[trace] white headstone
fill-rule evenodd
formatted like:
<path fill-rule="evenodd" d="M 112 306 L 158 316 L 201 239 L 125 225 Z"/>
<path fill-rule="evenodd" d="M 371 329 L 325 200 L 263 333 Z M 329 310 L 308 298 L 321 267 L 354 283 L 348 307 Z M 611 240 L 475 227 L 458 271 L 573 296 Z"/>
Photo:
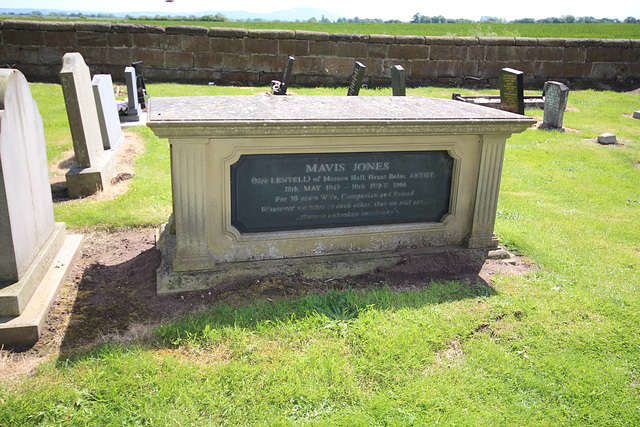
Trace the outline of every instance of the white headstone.
<path fill-rule="evenodd" d="M 128 108 L 128 112 L 127 116 L 122 119 L 125 121 L 139 121 L 142 114 L 140 106 L 138 99 L 137 82 L 136 73 L 134 67 L 125 67 L 125 79 L 127 87 Z"/>
<path fill-rule="evenodd" d="M 79 53 L 66 53 L 63 57 L 63 67 L 60 73 L 60 77 L 73 141 L 76 165 L 66 174 L 67 187 L 70 197 L 77 197 L 88 196 L 110 185 L 110 180 L 116 173 L 115 152 L 104 150 L 97 110 L 89 69 Z"/>
<path fill-rule="evenodd" d="M 32 97 L 27 81 L 20 71 L 0 68 L 0 150 L 0 282 L 18 281 L 54 230 L 54 217 L 42 118 Z"/>
<path fill-rule="evenodd" d="M 121 145 L 124 140 L 124 136 L 121 130 L 111 76 L 107 74 L 99 74 L 93 76 L 92 83 L 101 132 L 103 145 L 104 149 L 118 151 Z"/>

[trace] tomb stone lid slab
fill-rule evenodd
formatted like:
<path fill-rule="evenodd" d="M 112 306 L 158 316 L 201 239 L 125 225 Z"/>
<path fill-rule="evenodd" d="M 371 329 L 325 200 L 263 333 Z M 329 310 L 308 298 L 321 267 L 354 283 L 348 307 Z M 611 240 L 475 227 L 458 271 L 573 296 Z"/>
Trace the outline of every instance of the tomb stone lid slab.
<path fill-rule="evenodd" d="M 364 97 L 329 96 L 290 96 L 280 97 L 263 95 L 259 96 L 238 95 L 234 96 L 180 97 L 156 98 L 150 99 L 148 124 L 160 137 L 169 137 L 175 133 L 162 131 L 171 128 L 184 130 L 190 127 L 225 128 L 234 127 L 234 134 L 241 128 L 272 127 L 281 129 L 306 127 L 304 133 L 314 133 L 308 127 L 321 126 L 325 133 L 335 133 L 327 126 L 344 127 L 363 126 L 363 130 L 370 128 L 372 133 L 397 133 L 396 125 L 407 128 L 412 126 L 416 133 L 424 131 L 426 126 L 432 130 L 427 133 L 475 133 L 498 132 L 521 132 L 536 122 L 531 118 L 508 112 L 451 100 L 425 97 L 394 97 L 386 96 Z"/>

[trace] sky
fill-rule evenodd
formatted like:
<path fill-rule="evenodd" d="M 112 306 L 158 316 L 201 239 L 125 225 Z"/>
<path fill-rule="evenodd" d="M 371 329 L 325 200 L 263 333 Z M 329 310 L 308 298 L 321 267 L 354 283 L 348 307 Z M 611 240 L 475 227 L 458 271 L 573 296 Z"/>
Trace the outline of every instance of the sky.
<path fill-rule="evenodd" d="M 395 19 L 409 22 L 416 13 L 429 16 L 443 15 L 447 18 L 464 18 L 478 20 L 483 16 L 493 16 L 509 20 L 521 18 L 531 18 L 538 19 L 565 15 L 584 16 L 593 16 L 597 18 L 616 18 L 622 20 L 629 16 L 640 19 L 640 2 L 632 0 L 587 1 L 583 0 L 538 0 L 534 1 L 518 0 L 459 0 L 455 1 L 447 0 L 429 2 L 422 0 L 402 0 L 397 2 L 362 0 L 325 0 L 309 3 L 302 3 L 298 0 L 279 0 L 275 1 L 255 0 L 243 0 L 236 2 L 216 2 L 209 0 L 175 0 L 169 3 L 162 0 L 110 0 L 105 2 L 80 0 L 0 0 L 0 7 L 13 8 L 33 8 L 75 10 L 91 12 L 123 13 L 139 11 L 149 11 L 165 13 L 192 13 L 209 10 L 224 13 L 224 11 L 245 11 L 257 13 L 264 13 L 301 7 L 312 7 L 335 13 L 344 17 Z"/>

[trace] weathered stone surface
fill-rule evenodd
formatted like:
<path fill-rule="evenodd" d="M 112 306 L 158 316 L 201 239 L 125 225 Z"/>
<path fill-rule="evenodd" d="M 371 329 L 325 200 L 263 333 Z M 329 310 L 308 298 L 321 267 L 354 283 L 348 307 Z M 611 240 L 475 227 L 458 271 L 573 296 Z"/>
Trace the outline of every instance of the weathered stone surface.
<path fill-rule="evenodd" d="M 59 288 L 65 281 L 69 268 L 79 251 L 82 237 L 67 238 L 65 224 L 54 222 L 52 200 L 49 181 L 43 122 L 26 80 L 18 70 L 0 69 L 0 246 L 0 319 L 0 345 L 31 345 L 37 341 L 49 308 Z"/>
<path fill-rule="evenodd" d="M 429 59 L 436 60 L 442 60 L 457 61 L 464 60 L 467 56 L 467 47 L 463 46 L 437 45 L 430 46 Z"/>
<path fill-rule="evenodd" d="M 334 274 L 373 268 L 384 263 L 385 254 L 412 248 L 455 245 L 470 248 L 496 247 L 497 239 L 493 233 L 505 139 L 513 133 L 527 129 L 535 120 L 501 111 L 448 100 L 419 97 L 274 97 L 219 96 L 202 97 L 151 98 L 148 124 L 160 138 L 168 138 L 172 151 L 172 184 L 174 199 L 175 238 L 164 232 L 158 243 L 163 259 L 158 272 L 158 293 L 171 293 L 211 286 L 226 280 L 271 272 L 292 272 L 300 266 L 315 266 L 305 274 L 319 277 L 320 272 Z M 394 222 L 395 211 L 385 207 L 385 202 L 398 202 L 397 206 L 421 205 L 424 200 L 412 192 L 394 194 L 383 185 L 398 188 L 415 188 L 436 185 L 442 206 L 435 214 L 414 222 Z M 447 183 L 439 186 L 427 181 L 439 174 L 426 167 L 408 166 L 416 175 L 394 163 L 409 151 L 438 156 L 452 166 L 451 179 L 460 184 L 455 192 L 449 192 Z M 239 181 L 252 192 L 271 195 L 255 205 L 252 198 L 238 200 L 237 186 Z M 254 166 L 271 157 L 292 175 L 284 179 L 280 170 L 274 174 Z M 226 195 L 265 217 L 265 221 L 240 214 Z M 354 202 L 314 202 L 322 194 L 340 198 L 339 194 L 350 194 Z M 251 162 L 250 173 L 242 176 L 244 162 Z M 298 218 L 313 227 L 298 228 Z M 314 221 L 319 213 L 322 229 Z M 425 181 L 406 182 L 419 177 Z M 353 219 L 345 225 L 346 215 Z"/>
<path fill-rule="evenodd" d="M 296 30 L 295 33 L 295 38 L 300 40 L 329 41 L 329 33 L 312 31 Z"/>
<path fill-rule="evenodd" d="M 79 31 L 77 33 L 77 42 L 79 46 L 104 46 L 108 45 L 108 34 L 105 32 Z"/>
<path fill-rule="evenodd" d="M 429 36 L 425 37 L 425 43 L 428 45 L 453 45 L 454 43 L 454 37 L 446 36 Z"/>
<path fill-rule="evenodd" d="M 111 22 L 87 22 L 79 21 L 75 23 L 75 27 L 77 31 L 100 32 L 109 32 L 111 29 Z"/>
<path fill-rule="evenodd" d="M 545 97 L 544 110 L 544 115 L 542 127 L 545 129 L 563 129 L 563 116 L 567 104 L 569 92 L 569 88 L 561 82 L 549 81 L 544 84 L 543 93 Z"/>
<path fill-rule="evenodd" d="M 0 117 L 0 245 L 3 249 L 0 253 L 0 283 L 19 280 L 53 231 L 54 223 L 51 191 L 49 182 L 44 133 L 42 119 L 24 76 L 18 70 L 0 69 L 0 89 L 2 113 Z"/>
<path fill-rule="evenodd" d="M 121 130 L 120 122 L 118 114 L 111 76 L 107 74 L 95 75 L 92 80 L 92 84 L 96 105 L 104 149 L 118 151 L 121 145 L 124 140 L 124 136 Z"/>
<path fill-rule="evenodd" d="M 605 145 L 614 144 L 618 141 L 617 140 L 616 135 L 615 135 L 611 133 L 604 133 L 598 136 L 598 143 Z"/>
<path fill-rule="evenodd" d="M 369 36 L 364 34 L 352 34 L 336 33 L 329 34 L 329 41 L 342 42 L 363 42 L 365 43 L 369 41 Z"/>
<path fill-rule="evenodd" d="M 56 31 L 51 33 L 47 32 L 44 33 L 44 41 L 46 46 L 73 46 L 77 44 L 77 33 L 74 31 Z"/>
<path fill-rule="evenodd" d="M 74 148 L 76 165 L 66 174 L 68 190 L 70 197 L 88 196 L 107 187 L 115 172 L 115 151 L 104 151 L 99 122 L 89 69 L 79 53 L 66 53 L 63 58 L 63 65 L 60 76 Z"/>
<path fill-rule="evenodd" d="M 293 39 L 295 36 L 295 32 L 291 30 L 282 30 L 260 29 L 252 29 L 248 31 L 247 35 L 249 38 L 266 39 Z"/>
<path fill-rule="evenodd" d="M 210 50 L 210 36 L 181 36 L 181 47 L 182 51 L 191 52 L 205 52 Z"/>
<path fill-rule="evenodd" d="M 193 68 L 194 64 L 194 52 L 165 52 L 165 66 L 172 68 Z"/>
<path fill-rule="evenodd" d="M 305 40 L 279 40 L 279 50 L 280 54 L 296 56 L 307 56 L 309 53 L 309 42 Z"/>
<path fill-rule="evenodd" d="M 165 32 L 165 27 L 160 26 L 156 26 L 137 24 L 117 23 L 111 24 L 111 31 L 119 33 L 156 33 L 160 34 Z"/>
<path fill-rule="evenodd" d="M 40 21 L 18 20 L 4 20 L 3 23 L 3 28 L 6 29 L 29 30 L 36 30 L 40 29 Z"/>
<path fill-rule="evenodd" d="M 337 47 L 337 56 L 341 57 L 345 57 L 362 59 L 366 58 L 368 44 L 366 43 L 351 42 L 351 43 L 338 42 Z"/>
<path fill-rule="evenodd" d="M 211 27 L 208 32 L 209 36 L 213 37 L 236 38 L 241 38 L 246 37 L 248 32 L 247 29 L 239 28 Z"/>
<path fill-rule="evenodd" d="M 139 103 L 136 70 L 130 66 L 125 68 L 125 80 L 127 88 L 127 96 L 128 108 L 127 115 L 125 121 L 139 121 L 141 117 L 142 113 L 141 108 Z"/>
<path fill-rule="evenodd" d="M 391 35 L 370 34 L 369 39 L 369 43 L 374 44 L 390 44 L 394 43 L 395 40 L 395 36 Z"/>
<path fill-rule="evenodd" d="M 182 25 L 174 25 L 165 27 L 165 32 L 168 34 L 191 35 L 206 35 L 209 33 L 209 29 L 205 27 L 200 26 Z"/>
<path fill-rule="evenodd" d="M 272 39 L 247 38 L 244 42 L 245 44 L 245 52 L 258 52 L 264 54 L 278 54 L 278 40 Z"/>
<path fill-rule="evenodd" d="M 211 37 L 210 42 L 210 47 L 212 52 L 227 53 L 231 53 L 244 54 L 244 43 L 242 39 L 233 39 L 225 38 Z"/>
<path fill-rule="evenodd" d="M 426 59 L 430 58 L 430 46 L 424 45 L 402 45 L 394 44 L 389 46 L 389 59 Z"/>
<path fill-rule="evenodd" d="M 2 32 L 3 40 L 5 44 L 12 45 L 34 45 L 36 46 L 44 44 L 44 39 L 43 32 L 37 31 L 17 30 L 4 28 Z"/>
<path fill-rule="evenodd" d="M 402 35 L 399 35 L 395 36 L 395 42 L 401 44 L 425 44 L 425 38 L 426 37 L 422 36 Z"/>

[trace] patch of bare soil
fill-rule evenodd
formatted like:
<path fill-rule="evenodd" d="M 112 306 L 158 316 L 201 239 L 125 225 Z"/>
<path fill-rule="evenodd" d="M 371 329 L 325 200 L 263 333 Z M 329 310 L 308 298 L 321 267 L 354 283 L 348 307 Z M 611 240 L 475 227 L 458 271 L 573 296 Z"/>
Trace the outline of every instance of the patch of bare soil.
<path fill-rule="evenodd" d="M 116 155 L 117 171 L 116 175 L 112 180 L 112 185 L 104 191 L 98 192 L 88 198 L 95 200 L 109 200 L 127 192 L 129 187 L 129 179 L 133 177 L 134 173 L 134 167 L 136 158 L 144 151 L 144 139 L 137 133 L 123 131 L 125 137 L 121 147 Z M 56 164 L 50 165 L 50 179 L 53 198 L 54 202 L 65 202 L 74 201 L 68 195 L 65 175 L 74 164 L 75 162 L 73 149 L 66 153 L 63 160 Z"/>

